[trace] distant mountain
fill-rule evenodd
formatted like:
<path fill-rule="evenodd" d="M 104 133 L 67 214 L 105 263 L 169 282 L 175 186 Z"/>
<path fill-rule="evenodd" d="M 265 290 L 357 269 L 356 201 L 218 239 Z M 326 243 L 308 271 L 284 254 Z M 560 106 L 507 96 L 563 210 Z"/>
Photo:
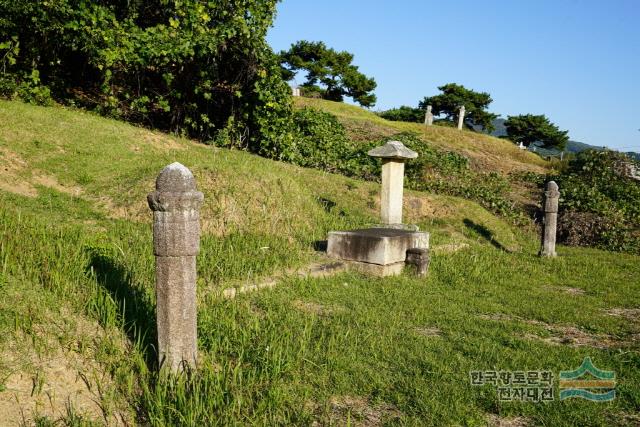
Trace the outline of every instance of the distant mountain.
<path fill-rule="evenodd" d="M 640 153 L 632 152 L 627 152 L 626 154 L 638 161 L 640 161 Z"/>
<path fill-rule="evenodd" d="M 577 153 L 590 149 L 597 150 L 603 150 L 605 147 L 590 145 L 582 142 L 569 140 L 565 148 L 564 152 Z M 495 128 L 491 135 L 497 137 L 507 136 L 506 128 L 504 124 L 506 120 L 502 118 L 498 118 L 492 122 Z M 528 149 L 532 151 L 536 152 L 542 156 L 560 156 L 560 151 L 556 149 L 549 149 L 543 148 L 536 144 L 532 144 Z M 631 152 L 627 152 L 628 155 L 640 161 L 640 153 Z"/>

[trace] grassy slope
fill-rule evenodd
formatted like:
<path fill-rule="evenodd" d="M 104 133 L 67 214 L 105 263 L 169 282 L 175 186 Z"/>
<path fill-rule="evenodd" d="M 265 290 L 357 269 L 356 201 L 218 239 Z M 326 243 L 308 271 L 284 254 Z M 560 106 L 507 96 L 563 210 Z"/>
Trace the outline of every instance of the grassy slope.
<path fill-rule="evenodd" d="M 347 273 L 328 279 L 286 278 L 278 288 L 223 302 L 211 291 L 231 283 L 301 265 L 317 257 L 310 247 L 329 231 L 371 224 L 376 221 L 377 185 L 295 167 L 235 151 L 218 150 L 80 112 L 0 102 L 0 263 L 0 339 L 8 356 L 34 351 L 29 364 L 18 368 L 5 353 L 0 368 L 0 406 L 15 389 L 15 371 L 45 386 L 54 381 L 40 362 L 54 351 L 85 362 L 81 369 L 104 371 L 99 400 L 112 421 L 115 414 L 156 425 L 197 424 L 310 424 L 314 418 L 337 424 L 384 421 L 414 425 L 485 424 L 487 414 L 524 418 L 537 424 L 556 425 L 621 423 L 640 409 L 639 323 L 605 313 L 606 308 L 640 308 L 640 265 L 638 257 L 584 249 L 561 248 L 559 260 L 538 260 L 536 237 L 513 229 L 474 203 L 455 198 L 416 193 L 407 194 L 407 217 L 432 233 L 435 254 L 427 282 L 408 276 L 383 280 Z M 202 214 L 205 229 L 199 263 L 199 332 L 204 366 L 191 382 L 168 382 L 153 376 L 153 273 L 148 209 L 144 198 L 160 168 L 177 159 L 193 170 L 206 199 Z M 469 370 L 573 369 L 589 354 L 599 368 L 617 371 L 619 396 L 612 404 L 598 405 L 574 400 L 542 404 L 497 403 L 495 388 L 469 386 Z M 430 129 L 429 137 L 451 149 L 457 144 L 483 158 L 493 145 L 477 149 L 465 131 L 461 140 L 446 142 L 451 129 Z M 544 341 L 561 341 L 569 326 L 584 334 L 581 339 L 559 345 Z M 520 169 L 544 167 L 527 157 L 517 162 Z M 62 417 L 68 424 L 80 423 L 72 411 Z M 565 288 L 581 288 L 585 294 L 567 293 Z M 83 323 L 101 326 L 89 334 Z M 459 243 L 470 245 L 457 252 L 449 253 Z"/>
<path fill-rule="evenodd" d="M 528 171 L 543 173 L 547 168 L 547 162 L 531 152 L 521 150 L 514 144 L 508 141 L 466 130 L 460 131 L 456 129 L 442 126 L 432 126 L 428 127 L 418 123 L 396 122 L 386 120 L 369 111 L 356 106 L 330 101 L 298 97 L 294 99 L 297 107 L 309 106 L 329 112 L 337 116 L 346 127 L 350 135 L 354 139 L 372 140 L 391 135 L 398 132 L 408 131 L 417 133 L 428 142 L 446 150 L 455 151 L 468 157 L 471 161 L 471 166 L 484 171 L 495 171 L 506 173 L 517 171 Z"/>

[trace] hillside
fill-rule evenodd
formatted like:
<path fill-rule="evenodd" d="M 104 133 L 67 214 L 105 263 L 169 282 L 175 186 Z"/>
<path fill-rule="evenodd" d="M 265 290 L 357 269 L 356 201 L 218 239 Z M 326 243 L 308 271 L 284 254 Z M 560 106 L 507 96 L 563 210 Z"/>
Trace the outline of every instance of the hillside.
<path fill-rule="evenodd" d="M 471 160 L 471 166 L 479 170 L 500 172 L 505 174 L 517 171 L 544 173 L 547 169 L 547 163 L 535 154 L 521 151 L 513 144 L 503 140 L 486 135 L 465 130 L 461 131 L 451 128 L 439 126 L 428 127 L 421 124 L 386 120 L 369 111 L 356 106 L 343 103 L 310 98 L 294 97 L 297 108 L 308 106 L 332 113 L 337 116 L 347 129 L 352 139 L 357 140 L 376 140 L 400 132 L 408 131 L 417 133 L 427 142 L 445 150 L 458 152 Z"/>
<path fill-rule="evenodd" d="M 378 222 L 379 184 L 268 160 L 242 151 L 216 148 L 71 109 L 0 101 L 0 343 L 0 412 L 6 425 L 167 425 L 377 425 L 632 424 L 637 421 L 640 377 L 637 311 L 640 306 L 640 264 L 638 256 L 580 248 L 560 247 L 558 260 L 536 258 L 539 243 L 533 227 L 516 228 L 471 200 L 414 191 L 405 193 L 405 220 L 431 233 L 432 264 L 426 281 L 409 273 L 384 280 L 346 271 L 327 278 L 299 275 L 299 270 L 326 260 L 316 249 L 329 231 L 369 226 Z M 168 378 L 156 374 L 154 261 L 151 240 L 151 214 L 145 200 L 160 169 L 177 160 L 191 169 L 205 198 L 201 213 L 203 233 L 198 263 L 198 329 L 201 366 L 190 377 Z M 614 403 L 605 406 L 579 401 L 526 404 L 497 401 L 496 388 L 469 386 L 470 370 L 548 370 L 556 373 L 578 367 L 586 355 L 600 368 L 616 371 L 620 392 Z M 499 139 L 451 129 L 387 122 L 359 108 L 316 100 L 296 100 L 336 113 L 354 138 L 380 137 L 405 130 L 417 131 L 429 143 L 470 156 L 474 169 L 545 173 L 546 162 Z M 277 283 L 271 288 L 224 299 L 221 290 L 259 283 Z"/>

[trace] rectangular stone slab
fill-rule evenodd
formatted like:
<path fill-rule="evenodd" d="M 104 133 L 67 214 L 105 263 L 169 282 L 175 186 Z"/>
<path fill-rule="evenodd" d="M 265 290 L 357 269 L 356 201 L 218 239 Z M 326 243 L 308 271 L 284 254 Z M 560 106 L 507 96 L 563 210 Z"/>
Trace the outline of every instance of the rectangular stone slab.
<path fill-rule="evenodd" d="M 407 248 L 418 248 L 429 249 L 429 233 L 387 228 L 373 228 L 350 231 L 337 231 L 329 232 L 328 238 L 327 251 L 328 256 L 339 259 L 382 265 L 387 265 L 405 261 Z"/>

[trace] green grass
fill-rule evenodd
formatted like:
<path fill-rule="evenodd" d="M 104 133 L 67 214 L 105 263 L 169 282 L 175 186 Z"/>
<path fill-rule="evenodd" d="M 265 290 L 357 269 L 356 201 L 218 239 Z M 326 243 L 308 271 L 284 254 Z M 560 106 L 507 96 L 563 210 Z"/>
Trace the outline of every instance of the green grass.
<path fill-rule="evenodd" d="M 640 323 L 604 312 L 610 308 L 640 308 L 640 257 L 594 250 L 560 247 L 557 260 L 536 258 L 538 243 L 532 229 L 515 229 L 474 203 L 462 199 L 411 192 L 407 194 L 406 218 L 432 233 L 433 259 L 426 281 L 409 274 L 384 280 L 347 272 L 327 279 L 282 278 L 278 287 L 223 301 L 214 291 L 235 283 L 276 274 L 319 258 L 311 247 L 329 231 L 375 224 L 377 185 L 270 161 L 239 151 L 217 150 L 76 111 L 1 102 L 0 152 L 5 181 L 14 192 L 0 191 L 0 345 L 9 355 L 58 353 L 86 359 L 103 374 L 96 387 L 104 391 L 99 398 L 107 419 L 118 413 L 140 425 L 310 425 L 315 421 L 328 425 L 388 424 L 393 425 L 486 425 L 488 414 L 525 418 L 533 425 L 621 425 L 640 410 Z M 155 304 L 150 213 L 144 201 L 160 168 L 177 159 L 193 170 L 207 201 L 202 211 L 204 233 L 198 263 L 198 325 L 201 368 L 191 375 L 176 379 L 155 375 Z M 543 403 L 499 403 L 495 388 L 470 386 L 469 370 L 572 370 L 587 356 L 591 356 L 597 368 L 616 371 L 618 398 L 609 404 L 574 401 Z M 64 414 L 38 417 L 37 425 L 88 425 L 103 422 L 71 406 Z M 544 342 L 569 325 L 609 345 L 577 346 Z M 18 369 L 2 358 L 0 380 L 4 386 Z M 35 356 L 25 373 L 39 379 L 43 369 Z M 33 186 L 31 194 L 18 194 L 17 178 Z M 443 245 L 469 245 L 450 254 Z M 567 294 L 562 288 L 581 288 L 585 294 Z M 0 386 L 0 404 L 12 389 Z M 88 334 L 86 324 L 100 326 Z"/>

